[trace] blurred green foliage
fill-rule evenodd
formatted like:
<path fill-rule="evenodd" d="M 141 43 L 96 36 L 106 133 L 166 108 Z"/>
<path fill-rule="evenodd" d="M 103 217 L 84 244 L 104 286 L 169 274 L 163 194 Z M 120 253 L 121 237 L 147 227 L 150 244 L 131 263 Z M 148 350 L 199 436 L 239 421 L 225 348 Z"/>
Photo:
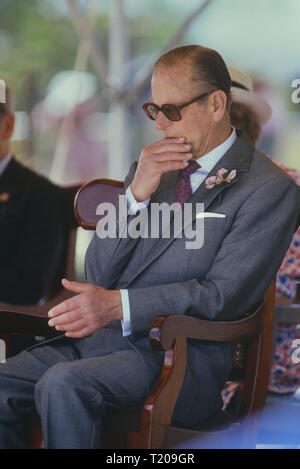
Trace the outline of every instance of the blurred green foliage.
<path fill-rule="evenodd" d="M 67 9 L 62 9 L 63 0 L 56 1 L 52 0 L 0 0 L 0 72 L 12 85 L 19 92 L 18 102 L 21 106 L 24 104 L 20 92 L 28 75 L 35 75 L 35 96 L 43 96 L 50 79 L 59 71 L 73 69 L 79 38 L 69 17 Z M 156 17 L 154 21 L 145 21 L 145 15 L 129 16 L 127 25 L 130 41 L 130 56 L 135 57 L 151 53 L 166 40 L 179 23 L 181 19 L 168 15 Z M 103 53 L 107 56 L 109 33 L 109 7 L 104 11 L 100 10 L 95 22 L 94 35 Z M 159 2 L 155 1 L 151 6 L 152 11 L 157 10 Z M 93 70 L 90 64 L 88 70 Z M 88 3 L 84 1 L 82 6 Z"/>
<path fill-rule="evenodd" d="M 39 87 L 43 88 L 51 77 L 60 69 L 67 69 L 72 67 L 77 42 L 74 30 L 72 25 L 67 18 L 57 17 L 54 11 L 52 16 L 47 17 L 40 12 L 40 0 L 1 0 L 0 7 L 0 15 L 1 19 L 0 34 L 2 46 L 0 44 L 0 65 L 1 71 L 7 72 L 12 76 L 14 80 L 21 80 L 27 74 L 36 72 L 39 76 Z M 49 7 L 51 10 L 51 3 Z"/>

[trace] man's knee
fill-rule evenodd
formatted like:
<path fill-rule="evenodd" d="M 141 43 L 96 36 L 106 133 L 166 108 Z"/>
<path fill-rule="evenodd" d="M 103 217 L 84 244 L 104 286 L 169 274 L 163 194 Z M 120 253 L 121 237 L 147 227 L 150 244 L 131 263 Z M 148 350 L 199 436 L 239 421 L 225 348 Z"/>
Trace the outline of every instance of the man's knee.
<path fill-rule="evenodd" d="M 42 392 L 52 393 L 56 393 L 56 391 L 65 389 L 66 391 L 71 388 L 75 377 L 71 370 L 70 363 L 66 363 L 58 363 L 47 370 L 37 383 L 35 387 L 35 394 L 44 393 Z"/>
<path fill-rule="evenodd" d="M 40 378 L 35 387 L 35 401 L 38 411 L 40 408 L 41 403 L 44 397 L 47 401 L 52 398 L 56 400 L 64 400 L 67 402 L 71 396 L 76 394 L 82 397 L 89 399 L 95 395 L 95 389 L 91 388 L 80 375 L 81 374 L 75 372 L 74 368 L 70 362 L 63 362 L 55 365 L 48 369 L 46 373 Z M 102 397 L 99 391 L 99 399 Z"/>

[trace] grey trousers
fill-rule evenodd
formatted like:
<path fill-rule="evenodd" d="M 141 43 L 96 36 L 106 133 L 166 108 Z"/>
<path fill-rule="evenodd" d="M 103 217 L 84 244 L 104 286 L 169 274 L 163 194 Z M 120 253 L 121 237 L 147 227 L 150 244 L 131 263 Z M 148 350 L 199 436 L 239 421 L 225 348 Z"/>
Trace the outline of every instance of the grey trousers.
<path fill-rule="evenodd" d="M 26 421 L 36 410 L 41 417 L 45 448 L 65 448 L 69 449 L 96 448 L 100 447 L 101 423 L 109 410 L 123 407 L 141 405 L 158 376 L 163 362 L 163 353 L 140 353 L 129 338 L 123 337 L 121 331 L 103 328 L 86 338 L 80 339 L 57 338 L 30 348 L 7 360 L 6 364 L 0 364 L 0 448 L 27 448 Z"/>

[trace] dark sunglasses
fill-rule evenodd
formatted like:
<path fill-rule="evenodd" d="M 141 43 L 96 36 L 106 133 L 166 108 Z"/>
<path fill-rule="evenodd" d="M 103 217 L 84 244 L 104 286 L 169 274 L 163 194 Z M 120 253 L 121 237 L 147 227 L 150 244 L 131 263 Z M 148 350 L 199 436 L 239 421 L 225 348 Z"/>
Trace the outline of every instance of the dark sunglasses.
<path fill-rule="evenodd" d="M 159 112 L 161 112 L 171 121 L 180 121 L 182 118 L 180 111 L 182 109 L 197 101 L 206 97 L 210 94 L 215 90 L 208 92 L 203 94 L 184 104 L 177 106 L 173 104 L 163 104 L 161 107 L 154 103 L 148 102 L 143 105 L 143 109 L 147 116 L 152 120 L 156 120 L 158 116 Z"/>

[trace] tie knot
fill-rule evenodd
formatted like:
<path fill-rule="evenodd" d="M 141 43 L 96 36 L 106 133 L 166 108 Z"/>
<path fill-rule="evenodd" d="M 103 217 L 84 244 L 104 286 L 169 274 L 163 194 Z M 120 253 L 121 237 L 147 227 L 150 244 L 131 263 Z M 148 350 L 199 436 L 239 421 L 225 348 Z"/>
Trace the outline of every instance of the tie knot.
<path fill-rule="evenodd" d="M 183 169 L 181 173 L 181 176 L 184 177 L 190 176 L 192 174 L 198 169 L 201 167 L 197 162 L 198 161 L 191 160 L 193 161 L 190 161 L 188 166 Z"/>

